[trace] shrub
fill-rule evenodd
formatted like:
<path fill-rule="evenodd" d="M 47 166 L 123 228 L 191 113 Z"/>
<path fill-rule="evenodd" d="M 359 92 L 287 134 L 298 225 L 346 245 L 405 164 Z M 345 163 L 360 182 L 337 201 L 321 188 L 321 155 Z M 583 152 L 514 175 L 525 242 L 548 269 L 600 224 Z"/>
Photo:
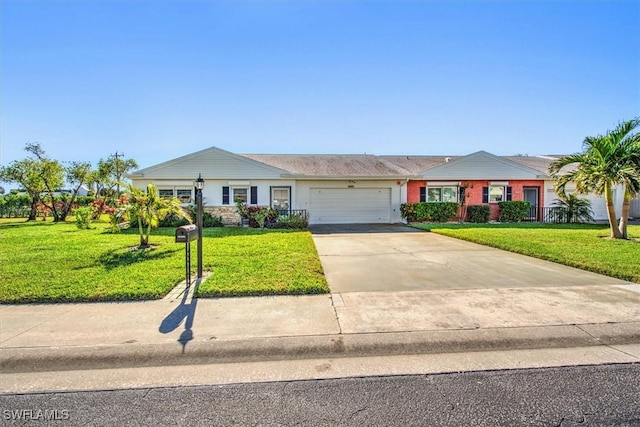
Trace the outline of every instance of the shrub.
<path fill-rule="evenodd" d="M 0 195 L 0 217 L 28 217 L 29 215 L 31 204 L 31 199 L 29 195 L 22 193 L 10 193 L 5 195 Z"/>
<path fill-rule="evenodd" d="M 454 202 L 420 202 L 418 203 L 406 203 L 401 205 L 401 216 L 408 222 L 422 222 L 427 221 L 442 222 L 454 219 L 459 208 L 459 204 Z"/>
<path fill-rule="evenodd" d="M 85 207 L 90 206 L 94 203 L 95 199 L 93 196 L 83 196 L 77 195 L 74 201 L 74 203 L 81 207 Z M 61 197 L 59 196 L 55 198 L 60 200 L 58 201 L 61 201 Z"/>
<path fill-rule="evenodd" d="M 190 223 L 187 219 L 180 217 L 174 214 L 170 214 L 165 217 L 159 221 L 158 226 L 163 227 L 176 228 L 180 226 L 186 225 Z M 195 216 L 194 219 L 195 222 Z"/>
<path fill-rule="evenodd" d="M 400 209 L 401 217 L 408 222 L 417 222 L 417 203 L 402 203 Z"/>
<path fill-rule="evenodd" d="M 203 214 L 203 227 L 223 227 L 224 225 L 223 221 L 221 216 L 217 216 L 213 215 L 212 214 L 205 211 Z"/>
<path fill-rule="evenodd" d="M 159 227 L 168 227 L 175 228 L 191 223 L 186 219 L 173 214 L 169 215 L 159 222 Z M 223 225 L 222 218 L 218 216 L 213 215 L 207 211 L 203 211 L 203 228 L 210 227 L 222 227 Z M 186 210 L 187 213 L 191 218 L 194 224 L 197 219 L 197 207 L 194 205 L 190 205 Z"/>
<path fill-rule="evenodd" d="M 474 223 L 488 223 L 490 216 L 490 207 L 487 205 L 469 205 L 467 208 L 467 221 Z"/>
<path fill-rule="evenodd" d="M 297 212 L 286 215 L 281 215 L 277 218 L 275 222 L 269 225 L 270 228 L 283 229 L 304 229 L 308 228 L 308 223 L 309 217 L 306 212 Z"/>
<path fill-rule="evenodd" d="M 76 226 L 80 229 L 90 229 L 91 220 L 93 215 L 93 209 L 90 207 L 79 207 L 81 208 L 76 208 L 73 212 L 76 222 Z"/>
<path fill-rule="evenodd" d="M 109 215 L 109 226 L 110 224 L 109 232 L 114 234 L 118 233 L 123 229 L 129 228 L 130 224 L 125 217 L 125 211 L 123 208 L 109 207 L 105 209 L 105 213 Z"/>
<path fill-rule="evenodd" d="M 529 201 L 503 201 L 498 203 L 500 209 L 499 220 L 501 222 L 519 222 L 523 220 L 528 217 L 531 206 Z"/>
<path fill-rule="evenodd" d="M 253 228 L 264 228 L 265 226 L 269 227 L 276 222 L 279 216 L 279 212 L 276 210 L 269 207 L 261 206 L 248 206 L 244 203 L 237 203 L 238 212 L 241 218 L 249 220 L 249 226 Z"/>
<path fill-rule="evenodd" d="M 101 214 L 106 213 L 109 207 L 107 203 L 104 199 L 100 198 L 94 200 L 91 205 L 93 210 L 93 214 L 92 219 L 95 220 L 99 219 Z"/>

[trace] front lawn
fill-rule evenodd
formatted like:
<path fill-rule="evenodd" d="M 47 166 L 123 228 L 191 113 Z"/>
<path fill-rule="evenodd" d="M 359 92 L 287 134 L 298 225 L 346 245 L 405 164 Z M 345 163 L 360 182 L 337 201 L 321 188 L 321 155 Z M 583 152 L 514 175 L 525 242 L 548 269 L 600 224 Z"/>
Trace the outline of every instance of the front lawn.
<path fill-rule="evenodd" d="M 107 233 L 107 224 L 94 222 L 92 230 L 79 230 L 73 223 L 55 224 L 41 221 L 28 223 L 22 220 L 0 221 L 0 303 L 81 301 L 103 301 L 157 299 L 163 297 L 178 283 L 184 279 L 184 244 L 174 243 L 174 229 L 158 229 L 151 234 L 152 249 L 134 250 L 139 238 L 134 229 L 116 235 Z M 203 243 L 204 270 L 214 272 L 199 288 L 198 296 L 212 296 L 325 293 L 329 291 L 310 233 L 306 231 L 263 230 L 236 228 L 205 228 Z M 196 242 L 192 242 L 192 274 L 196 273 Z"/>
<path fill-rule="evenodd" d="M 539 258 L 622 279 L 640 283 L 640 225 L 631 225 L 628 229 L 631 240 L 609 240 L 609 229 L 606 225 L 521 223 L 513 224 L 431 224 L 411 224 L 417 228 L 428 230 L 436 233 Z"/>

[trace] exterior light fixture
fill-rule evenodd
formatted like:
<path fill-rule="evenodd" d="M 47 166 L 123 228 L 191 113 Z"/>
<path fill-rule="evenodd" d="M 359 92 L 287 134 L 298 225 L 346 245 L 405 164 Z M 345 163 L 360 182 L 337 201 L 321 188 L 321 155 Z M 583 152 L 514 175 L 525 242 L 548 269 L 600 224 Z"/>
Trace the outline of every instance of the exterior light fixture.
<path fill-rule="evenodd" d="M 204 187 L 204 182 L 205 182 L 200 173 L 199 176 L 195 181 L 195 188 L 200 191 L 202 191 Z"/>

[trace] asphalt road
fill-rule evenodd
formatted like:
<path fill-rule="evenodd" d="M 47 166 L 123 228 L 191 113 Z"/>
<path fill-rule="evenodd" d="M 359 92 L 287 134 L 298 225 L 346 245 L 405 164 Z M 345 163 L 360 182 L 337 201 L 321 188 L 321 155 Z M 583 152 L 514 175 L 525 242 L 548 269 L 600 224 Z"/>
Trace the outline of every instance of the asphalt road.
<path fill-rule="evenodd" d="M 134 426 L 177 425 L 181 426 L 246 425 L 364 425 L 405 426 L 409 425 L 540 426 L 640 426 L 640 364 L 625 364 L 443 374 L 419 376 L 353 378 L 333 380 L 238 384 L 234 385 L 37 394 L 0 396 L 0 417 L 3 425 L 129 425 Z M 46 423 L 43 418 L 58 418 Z"/>

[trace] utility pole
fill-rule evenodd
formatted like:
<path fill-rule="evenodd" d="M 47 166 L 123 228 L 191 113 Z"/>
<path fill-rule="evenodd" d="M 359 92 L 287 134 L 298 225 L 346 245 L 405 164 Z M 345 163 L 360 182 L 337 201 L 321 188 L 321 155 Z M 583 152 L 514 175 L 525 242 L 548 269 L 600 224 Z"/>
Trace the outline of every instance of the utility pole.
<path fill-rule="evenodd" d="M 120 181 L 119 164 L 118 159 L 119 161 L 119 156 L 124 156 L 124 153 L 118 153 L 118 151 L 117 150 L 114 156 L 115 158 L 116 174 L 117 194 L 117 200 L 121 199 L 120 198 Z"/>

